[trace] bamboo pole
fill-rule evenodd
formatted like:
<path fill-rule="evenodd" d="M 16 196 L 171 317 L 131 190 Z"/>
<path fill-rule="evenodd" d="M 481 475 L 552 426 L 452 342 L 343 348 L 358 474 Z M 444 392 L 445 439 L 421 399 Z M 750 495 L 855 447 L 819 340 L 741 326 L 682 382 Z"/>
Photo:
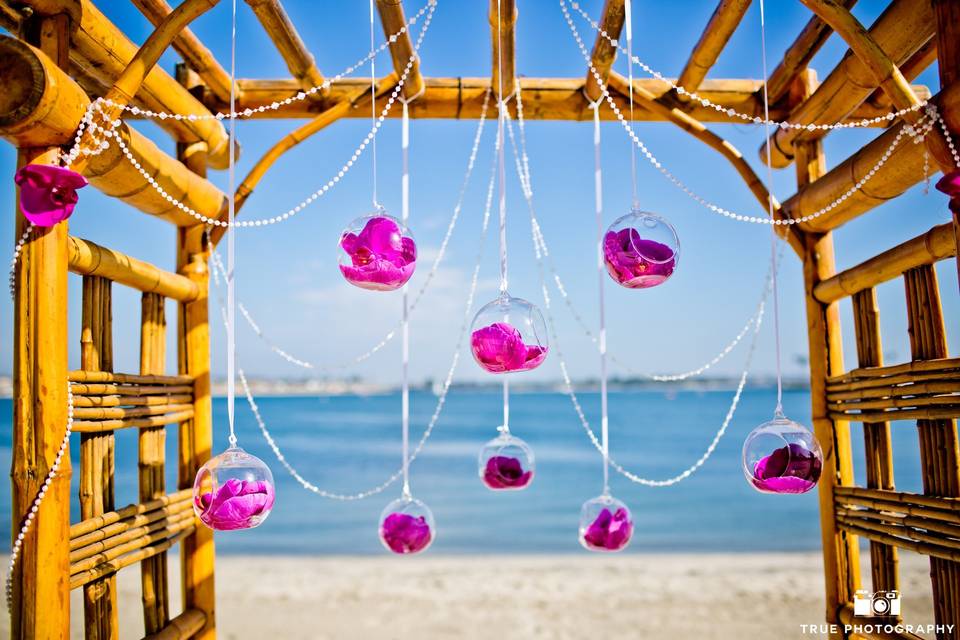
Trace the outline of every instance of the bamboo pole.
<path fill-rule="evenodd" d="M 160 395 L 166 397 L 171 394 L 188 393 L 193 391 L 193 385 L 162 385 L 154 386 L 132 385 L 123 385 L 92 383 L 75 383 L 72 388 L 74 395 L 82 396 L 87 395 L 118 395 L 122 396 L 127 395 L 135 396 L 152 395 Z"/>
<path fill-rule="evenodd" d="M 404 98 L 412 100 L 422 93 L 425 85 L 420 70 L 419 57 L 415 55 L 409 31 L 405 32 L 389 43 L 389 47 L 395 76 L 399 78 L 403 73 L 412 56 L 414 59 L 406 78 L 402 91 Z M 403 8 L 402 0 L 377 0 L 377 6 L 385 37 L 389 38 L 406 26 L 406 19 Z"/>
<path fill-rule="evenodd" d="M 171 528 L 183 523 L 192 524 L 194 517 L 191 503 L 187 502 L 179 505 L 181 509 L 175 513 L 165 514 L 161 512 L 155 512 L 157 516 L 136 526 L 127 527 L 121 532 L 86 545 L 71 549 L 70 560 L 75 565 L 81 561 L 91 558 L 148 535 L 161 531 L 169 532 Z M 95 562 L 89 566 L 95 566 Z"/>
<path fill-rule="evenodd" d="M 211 52 L 190 29 L 183 29 L 172 42 L 172 46 L 188 65 L 193 70 L 203 79 L 205 87 L 218 99 L 225 102 L 229 100 L 231 82 L 229 74 L 219 63 Z M 156 28 L 173 10 L 166 0 L 131 0 Z"/>
<path fill-rule="evenodd" d="M 151 545 L 113 560 L 106 562 L 91 569 L 74 575 L 70 577 L 70 589 L 77 588 L 103 575 L 114 573 L 126 567 L 163 552 L 175 545 L 182 542 L 194 532 L 195 528 L 191 527 L 180 531 L 172 537 L 163 539 Z"/>
<path fill-rule="evenodd" d="M 132 504 L 113 512 L 107 513 L 97 517 L 82 521 L 71 526 L 69 532 L 69 538 L 71 542 L 81 537 L 118 522 L 173 505 L 184 501 L 188 502 L 192 501 L 192 490 L 188 489 L 175 492 L 145 503 Z"/>
<path fill-rule="evenodd" d="M 71 371 L 68 375 L 69 380 L 73 382 L 103 382 L 123 384 L 158 384 L 179 385 L 192 384 L 193 380 L 190 375 L 151 375 L 145 376 L 107 372 Z"/>
<path fill-rule="evenodd" d="M 86 557 L 96 552 L 115 545 L 108 540 L 121 539 L 126 540 L 125 536 L 133 531 L 161 520 L 169 519 L 176 515 L 185 513 L 189 515 L 192 510 L 192 502 L 189 495 L 187 499 L 183 500 L 116 522 L 70 540 L 71 562 Z"/>
<path fill-rule="evenodd" d="M 942 86 L 948 86 L 960 81 L 960 25 L 960 4 L 955 0 L 933 0 L 937 29 L 937 56 L 940 82 Z M 960 279 L 960 212 L 952 211 L 955 244 L 956 248 L 958 279 Z M 960 137 L 960 129 L 954 121 L 948 124 L 955 141 Z"/>
<path fill-rule="evenodd" d="M 142 429 L 179 423 L 190 419 L 194 416 L 194 412 L 192 408 L 161 415 L 142 417 L 98 420 L 79 420 L 75 421 L 74 431 L 78 433 L 92 433 L 132 428 Z"/>
<path fill-rule="evenodd" d="M 12 534 L 15 538 L 57 454 L 67 421 L 67 261 L 66 242 L 69 224 L 64 222 L 49 229 L 36 231 L 23 248 L 15 276 L 13 357 L 13 413 L 11 465 L 12 499 Z M 17 640 L 69 638 L 69 564 L 67 548 L 62 542 L 68 538 L 71 470 L 70 455 L 67 450 L 30 530 L 23 539 L 20 557 L 12 575 L 11 637 Z M 71 21 L 65 14 L 40 20 L 27 27 L 37 29 L 34 42 L 59 65 L 67 66 Z M 17 157 L 17 167 L 30 163 L 56 164 L 58 148 L 20 148 Z M 16 238 L 20 237 L 27 225 L 15 201 Z"/>
<path fill-rule="evenodd" d="M 960 499 L 903 492 L 889 491 L 850 486 L 852 487 L 837 487 L 835 492 L 839 502 L 846 504 L 861 505 L 878 509 L 884 509 L 933 518 L 937 518 L 960 524 Z M 911 511 L 912 506 L 940 511 L 956 512 L 950 517 L 939 517 L 932 511 L 927 512 Z"/>
<path fill-rule="evenodd" d="M 837 376 L 828 378 L 828 385 L 830 389 L 840 389 L 859 388 L 850 385 L 850 383 L 858 382 L 863 378 L 868 378 L 892 376 L 905 373 L 914 374 L 920 372 L 939 372 L 960 369 L 960 358 L 936 358 L 931 360 L 914 361 L 897 365 L 874 368 L 858 368 Z M 883 381 L 884 385 L 888 381 Z"/>
<path fill-rule="evenodd" d="M 146 636 L 143 640 L 187 640 L 194 637 L 205 626 L 207 618 L 203 611 L 195 609 L 190 609 L 182 613 L 172 620 L 164 629 L 157 633 Z"/>
<path fill-rule="evenodd" d="M 599 83 L 591 70 L 587 69 L 584 88 L 584 94 L 589 102 L 596 102 L 602 96 L 602 91 L 606 86 L 612 66 L 617 54 L 617 49 L 604 34 L 610 38 L 619 40 L 625 21 L 625 7 L 624 0 L 605 0 L 600 21 L 600 27 L 591 54 L 591 64 L 601 78 L 603 86 Z"/>
<path fill-rule="evenodd" d="M 489 21 L 491 29 L 492 51 L 492 72 L 490 85 L 495 96 L 501 100 L 505 100 L 512 96 L 515 90 L 515 54 L 516 38 L 515 29 L 518 11 L 514 0 L 490 0 L 489 7 Z M 501 85 L 505 93 L 504 97 L 499 95 Z M 526 116 L 526 100 L 524 104 Z"/>
<path fill-rule="evenodd" d="M 95 418 L 129 417 L 133 415 L 151 415 L 151 413 L 164 413 L 159 409 L 164 408 L 168 411 L 176 407 L 175 411 L 181 409 L 181 405 L 185 404 L 192 407 L 192 395 L 187 393 L 182 395 L 163 396 L 127 397 L 123 396 L 95 397 L 78 396 L 74 398 L 75 413 L 78 417 Z M 94 409 L 97 413 L 84 414 L 81 410 Z M 142 408 L 145 412 L 140 414 L 134 413 Z M 110 411 L 117 411 L 112 415 Z"/>
<path fill-rule="evenodd" d="M 937 44 L 936 39 L 932 38 L 905 61 L 899 67 L 905 78 L 912 81 L 937 60 Z M 891 104 L 890 97 L 879 87 L 864 101 L 878 109 L 890 108 Z M 923 100 L 928 100 L 932 95 L 928 88 L 913 85 L 913 90 L 917 97 Z"/>
<path fill-rule="evenodd" d="M 324 79 L 309 51 L 279 0 L 245 0 L 254 12 L 285 62 L 288 69 L 302 91 L 323 85 Z M 308 101 L 322 105 L 330 92 L 326 88 L 308 95 Z"/>
<path fill-rule="evenodd" d="M 912 54 L 930 40 L 934 33 L 932 13 L 929 3 L 917 3 L 910 0 L 894 0 L 874 23 L 869 32 L 851 44 L 851 49 L 812 95 L 792 111 L 788 119 L 792 124 L 831 123 L 841 121 L 867 99 L 877 87 L 883 85 L 888 75 L 905 80 L 895 66 L 906 62 Z M 767 145 L 771 145 L 771 158 L 775 168 L 787 167 L 793 160 L 793 147 L 798 140 L 810 140 L 822 137 L 828 132 L 822 130 L 790 129 L 778 128 L 768 141 L 761 146 L 759 153 L 762 160 L 766 162 Z M 859 42 L 866 37 L 883 51 L 891 68 L 884 68 L 884 75 L 878 77 L 870 61 L 861 57 Z M 820 7 L 821 0 L 807 0 L 807 6 L 828 22 L 839 22 L 840 11 L 850 15 L 846 8 L 828 0 L 823 1 L 835 10 L 829 14 Z M 848 32 L 855 27 L 844 27 Z M 838 31 L 845 38 L 849 37 Z"/>
<path fill-rule="evenodd" d="M 138 47 L 98 9 L 93 0 L 72 0 L 68 4 L 76 15 L 77 21 L 73 30 L 70 57 L 73 71 L 95 78 L 102 86 L 111 87 L 137 55 Z M 201 115 L 209 115 L 209 111 L 193 96 L 162 69 L 153 67 L 145 77 L 139 96 L 148 108 L 160 112 Z M 228 136 L 222 123 L 216 120 L 196 120 L 167 118 L 156 122 L 178 141 L 191 142 L 199 140 L 207 143 L 211 150 L 208 158 L 213 168 L 226 169 L 228 162 Z M 23 0 L 38 14 L 62 11 L 63 0 Z"/>
<path fill-rule="evenodd" d="M 677 81 L 677 85 L 690 92 L 695 92 L 708 73 L 738 26 L 750 5 L 750 0 L 719 0 L 717 6 L 694 48 Z M 689 101 L 689 96 L 677 96 L 684 102 Z"/>
<path fill-rule="evenodd" d="M 165 371 L 166 330 L 165 298 L 156 293 L 142 293 L 140 356 L 140 375 L 162 375 Z M 154 633 L 162 629 L 169 620 L 169 601 L 166 553 L 160 553 L 141 562 L 141 580 L 145 633 Z M 141 429 L 138 434 L 139 452 L 139 498 L 141 502 L 157 499 L 165 494 L 165 426 Z M 193 409 L 192 404 L 145 408 L 151 413 Z M 137 414 L 145 409 L 120 410 L 127 414 Z M 99 411 L 112 411 L 107 408 Z"/>

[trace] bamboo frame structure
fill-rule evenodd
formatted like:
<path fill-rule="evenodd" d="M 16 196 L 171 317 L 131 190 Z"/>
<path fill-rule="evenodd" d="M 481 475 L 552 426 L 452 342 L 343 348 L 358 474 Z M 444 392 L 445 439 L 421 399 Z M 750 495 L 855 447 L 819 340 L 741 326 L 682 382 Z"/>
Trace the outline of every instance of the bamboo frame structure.
<path fill-rule="evenodd" d="M 175 263 L 169 270 L 70 234 L 67 222 L 32 236 L 25 245 L 15 274 L 13 484 L 13 514 L 23 516 L 55 457 L 66 420 L 67 380 L 74 399 L 74 430 L 80 434 L 80 521 L 70 525 L 70 459 L 65 458 L 27 537 L 13 579 L 13 638 L 68 638 L 70 589 L 82 589 L 85 637 L 117 638 L 116 572 L 139 563 L 147 638 L 216 638 L 214 540 L 192 515 L 191 488 L 197 469 L 212 453 L 208 257 L 226 229 L 211 232 L 152 188 L 115 146 L 76 164 L 95 188 L 136 210 L 172 223 L 176 237 Z M 904 139 L 867 184 L 815 220 L 777 228 L 802 260 L 810 360 L 813 427 L 826 453 L 819 494 L 824 565 L 824 619 L 839 624 L 855 622 L 851 599 L 861 583 L 858 539 L 868 539 L 873 589 L 898 589 L 900 553 L 929 555 L 936 621 L 960 624 L 960 450 L 955 419 L 960 415 L 960 358 L 949 358 L 935 264 L 960 254 L 960 216 L 841 271 L 836 268 L 833 230 L 905 192 L 928 174 L 953 168 L 943 134 L 936 128 L 922 146 Z M 373 98 L 368 80 L 348 78 L 273 110 L 259 108 L 288 100 L 324 82 L 324 76 L 280 0 L 246 0 L 291 73 L 290 77 L 236 80 L 237 110 L 251 109 L 253 118 L 305 119 L 263 155 L 233 194 L 225 194 L 207 179 L 207 170 L 227 167 L 229 142 L 223 122 L 208 116 L 227 107 L 232 79 L 189 25 L 217 1 L 187 0 L 172 8 L 167 0 L 132 0 L 155 29 L 137 46 L 89 0 L 0 0 L 0 25 L 14 35 L 0 37 L 0 136 L 18 148 L 18 163 L 55 163 L 61 147 L 71 142 L 92 98 L 106 96 L 120 104 L 184 115 L 158 122 L 176 144 L 175 158 L 137 130 L 134 115 L 126 112 L 117 133 L 141 168 L 166 192 L 205 217 L 223 220 L 231 197 L 239 209 L 282 154 L 343 118 L 369 118 L 371 104 L 381 110 L 414 52 L 409 32 L 390 39 L 407 23 L 402 0 L 376 0 L 394 71 L 379 78 Z M 809 124 L 883 117 L 930 98 L 955 136 L 960 130 L 960 0 L 893 0 L 868 30 L 849 12 L 856 0 L 801 0 L 812 16 L 767 80 L 771 118 Z M 402 90 L 412 118 L 476 119 L 487 92 L 503 86 L 505 107 L 515 114 L 514 90 L 521 91 L 526 119 L 585 121 L 604 91 L 624 110 L 631 87 L 612 68 L 618 49 L 598 35 L 590 55 L 601 81 L 588 71 L 565 79 L 517 75 L 517 1 L 491 0 L 483 7 L 491 31 L 490 77 L 425 77 L 416 58 Z M 763 115 L 763 83 L 754 80 L 707 77 L 750 5 L 749 0 L 720 0 L 675 82 L 687 91 L 679 95 L 665 79 L 634 80 L 635 120 L 671 123 L 724 156 L 765 211 L 769 192 L 740 152 L 707 125 L 741 121 L 726 110 Z M 871 171 L 899 133 L 922 113 L 879 124 L 885 131 L 828 170 L 821 129 L 779 129 L 768 139 L 774 167 L 796 166 L 797 192 L 773 208 L 776 219 L 801 218 L 833 202 Z M 141 291 L 141 355 L 139 372 L 114 372 L 111 302 L 115 285 Z M 877 286 L 896 279 L 904 282 L 912 359 L 890 365 L 883 361 Z M 892 421 L 916 421 L 924 491 L 919 494 L 898 491 L 894 482 L 892 429 L 906 428 Z M 114 469 L 131 461 L 115 459 L 114 433 L 121 428 L 137 430 L 139 502 L 119 509 L 114 504 Z M 68 271 L 83 278 L 79 369 L 68 371 L 66 312 Z M 820 83 L 809 63 L 833 33 L 850 49 Z M 857 368 L 845 369 L 839 302 L 852 297 Z M 165 553 L 179 545 L 183 613 L 172 617 Z M 624 0 L 605 0 L 598 24 L 612 38 L 620 38 L 624 23 Z M 176 300 L 177 374 L 167 372 L 165 304 Z M 855 484 L 850 423 L 863 424 L 866 487 Z M 164 486 L 166 437 L 176 437 L 177 487 Z M 910 83 L 936 60 L 941 74 L 937 93 Z M 183 59 L 173 76 L 156 65 L 169 48 Z M 693 90 L 721 106 L 716 110 L 688 97 Z M 599 118 L 614 121 L 614 111 L 601 102 Z M 914 638 L 878 631 L 867 638 Z M 27 223 L 17 215 L 17 238 Z"/>

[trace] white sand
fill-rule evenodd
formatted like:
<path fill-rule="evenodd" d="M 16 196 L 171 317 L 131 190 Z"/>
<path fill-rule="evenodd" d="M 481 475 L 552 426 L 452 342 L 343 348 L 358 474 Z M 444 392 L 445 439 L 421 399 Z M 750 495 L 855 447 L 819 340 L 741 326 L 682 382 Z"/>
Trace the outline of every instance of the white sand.
<path fill-rule="evenodd" d="M 299 557 L 218 557 L 216 580 L 219 637 L 245 639 L 464 639 L 613 639 L 806 638 L 826 636 L 801 632 L 801 623 L 816 624 L 823 620 L 821 560 L 819 553 L 787 554 L 702 554 L 603 556 L 526 556 L 309 558 Z M 932 622 L 927 559 L 905 553 L 901 559 L 904 618 L 911 624 Z M 121 638 L 142 638 L 138 568 L 121 571 L 119 582 Z M 82 638 L 80 592 L 73 593 L 74 637 Z M 179 570 L 171 557 L 171 598 L 179 612 Z M 8 621 L 4 616 L 0 634 L 8 634 Z"/>

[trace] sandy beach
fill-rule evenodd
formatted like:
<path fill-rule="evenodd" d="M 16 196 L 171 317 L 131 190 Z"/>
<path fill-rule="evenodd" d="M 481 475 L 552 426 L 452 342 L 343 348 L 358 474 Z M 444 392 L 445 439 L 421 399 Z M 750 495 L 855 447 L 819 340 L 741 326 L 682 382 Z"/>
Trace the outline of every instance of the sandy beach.
<path fill-rule="evenodd" d="M 801 625 L 822 622 L 822 565 L 819 553 L 779 553 L 775 554 L 668 554 L 609 557 L 577 556 L 426 556 L 419 558 L 365 557 L 217 557 L 218 628 L 220 638 L 237 639 L 281 638 L 286 639 L 508 639 L 671 638 L 677 640 L 713 638 L 799 638 L 824 637 L 816 633 L 804 633 Z M 901 560 L 904 619 L 911 624 L 932 623 L 927 560 L 903 553 Z M 121 638 L 142 638 L 139 569 L 132 567 L 119 573 Z M 73 637 L 82 638 L 80 591 L 73 593 Z M 170 572 L 174 612 L 179 611 L 179 588 L 175 564 Z M 0 630 L 6 636 L 9 622 L 5 615 Z"/>

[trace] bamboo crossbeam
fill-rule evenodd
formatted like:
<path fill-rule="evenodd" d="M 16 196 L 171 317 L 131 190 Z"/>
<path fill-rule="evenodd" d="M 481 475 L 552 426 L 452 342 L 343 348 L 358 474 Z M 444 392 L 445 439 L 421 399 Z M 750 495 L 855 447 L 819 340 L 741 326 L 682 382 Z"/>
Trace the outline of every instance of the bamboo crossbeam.
<path fill-rule="evenodd" d="M 857 413 L 849 413 L 834 411 L 828 412 L 832 419 L 837 420 L 854 421 L 866 423 L 874 423 L 901 420 L 948 420 L 960 417 L 960 403 L 947 405 L 922 408 L 893 409 L 886 411 L 865 411 Z"/>
<path fill-rule="evenodd" d="M 841 503 L 899 512 L 960 524 L 960 499 L 948 497 L 934 496 L 912 493 L 848 486 L 834 488 L 837 501 Z"/>
<path fill-rule="evenodd" d="M 857 616 L 854 612 L 852 602 L 839 607 L 838 614 L 840 623 L 852 627 L 859 627 L 864 630 L 856 634 L 856 638 L 862 638 L 868 640 L 925 640 L 923 637 L 912 633 L 901 633 L 895 630 L 890 632 L 884 631 L 884 625 L 870 625 L 863 622 L 864 618 Z M 872 629 L 868 632 L 866 627 L 872 627 Z"/>
<path fill-rule="evenodd" d="M 117 572 L 123 568 L 166 551 L 186 538 L 193 533 L 194 528 L 192 525 L 187 528 L 180 530 L 175 536 L 160 540 L 150 545 L 111 561 L 106 562 L 86 571 L 71 576 L 70 588 L 75 589 L 100 577 Z"/>
<path fill-rule="evenodd" d="M 960 526 L 934 519 L 908 515 L 898 512 L 892 512 L 888 510 L 854 509 L 843 507 L 837 507 L 836 514 L 849 518 L 875 519 L 884 522 L 943 534 L 948 537 L 955 538 L 960 544 Z"/>
<path fill-rule="evenodd" d="M 192 394 L 178 394 L 176 395 L 133 397 L 127 396 L 75 396 L 73 400 L 74 407 L 109 407 L 132 406 L 156 406 L 171 403 L 175 404 L 192 402 Z"/>
<path fill-rule="evenodd" d="M 858 536 L 886 544 L 910 550 L 924 555 L 956 562 L 960 562 L 960 546 L 955 547 L 951 544 L 943 544 L 950 541 L 943 538 L 932 538 L 904 528 L 892 527 L 859 519 L 854 519 L 838 516 L 837 523 L 843 529 Z M 905 535 L 910 536 L 909 538 L 900 537 Z"/>
<path fill-rule="evenodd" d="M 279 52 L 291 74 L 297 82 L 299 89 L 304 91 L 323 84 L 324 78 L 318 68 L 314 59 L 282 5 L 281 0 L 246 0 Z M 308 101 L 322 104 L 330 91 L 323 89 L 312 94 L 308 94 Z"/>
<path fill-rule="evenodd" d="M 377 0 L 377 6 L 385 37 L 389 38 L 400 31 L 406 24 L 402 0 Z M 396 77 L 402 76 L 414 52 L 409 31 L 405 31 L 388 44 Z M 420 60 L 415 57 L 406 78 L 402 91 L 404 98 L 411 100 L 420 95 L 424 88 L 424 82 L 420 70 Z"/>
<path fill-rule="evenodd" d="M 819 283 L 814 290 L 815 297 L 822 302 L 829 303 L 898 277 L 906 270 L 925 264 L 931 264 L 955 255 L 956 251 L 952 224 L 946 223 L 934 227 L 923 234 L 905 242 Z"/>
<path fill-rule="evenodd" d="M 857 510 L 837 510 L 837 515 L 839 520 L 850 524 L 862 526 L 891 535 L 906 537 L 913 540 L 935 544 L 954 550 L 960 550 L 960 539 L 954 539 L 958 529 L 946 525 L 931 523 L 931 529 L 926 529 L 926 523 L 921 523 L 922 527 L 916 527 L 907 523 L 907 519 L 890 514 L 868 512 Z M 945 531 L 947 535 L 936 535 Z"/>
<path fill-rule="evenodd" d="M 881 367 L 875 367 L 857 368 L 843 374 L 829 377 L 827 381 L 829 390 L 846 390 L 859 387 L 847 386 L 851 383 L 858 382 L 865 378 L 878 378 L 903 374 L 912 374 L 932 371 L 937 372 L 952 371 L 960 368 L 960 358 L 938 358 L 927 360 L 918 360 L 900 364 Z"/>
<path fill-rule="evenodd" d="M 93 0 L 76 0 L 77 24 L 72 34 L 72 46 L 70 50 L 70 60 L 73 68 L 96 79 L 103 86 L 110 87 L 136 56 L 138 47 L 97 8 Z M 209 115 L 209 111 L 199 101 L 162 69 L 155 67 L 148 73 L 138 94 L 148 108 L 169 113 Z M 228 162 L 228 136 L 222 123 L 216 120 L 195 120 L 167 118 L 156 123 L 181 142 L 205 141 L 210 149 L 208 160 L 213 168 L 226 169 Z M 53 14 L 62 11 L 60 0 L 25 0 L 25 4 L 40 14 Z M 10 4 L 13 0 L 0 0 Z"/>
<path fill-rule="evenodd" d="M 960 373 L 951 375 L 939 374 L 930 377 L 930 382 L 920 382 L 909 380 L 910 384 L 889 383 L 883 386 L 876 386 L 864 389 L 840 392 L 828 392 L 828 397 L 832 402 L 889 397 L 916 396 L 960 392 Z"/>
<path fill-rule="evenodd" d="M 192 488 L 171 493 L 155 500 L 140 504 L 131 504 L 121 509 L 79 522 L 71 526 L 69 530 L 69 537 L 71 541 L 118 522 L 167 507 L 180 502 L 192 500 Z"/>
<path fill-rule="evenodd" d="M 889 376 L 858 379 L 853 381 L 828 385 L 827 389 L 831 396 L 838 396 L 843 393 L 880 388 L 886 388 L 897 385 L 920 383 L 931 381 L 954 381 L 960 378 L 960 371 L 948 369 L 939 370 L 929 372 L 909 373 Z"/>
<path fill-rule="evenodd" d="M 515 29 L 518 13 L 515 0 L 490 0 L 489 7 L 489 21 L 491 29 L 492 53 L 492 65 L 491 86 L 495 96 L 502 99 L 511 97 L 515 90 L 515 58 L 516 38 Z M 499 93 L 501 86 L 504 94 L 500 97 Z"/>
<path fill-rule="evenodd" d="M 187 385 L 153 386 L 133 385 L 123 385 L 92 383 L 74 383 L 71 388 L 74 395 L 128 395 L 132 396 L 155 395 L 166 395 L 191 392 L 194 387 Z"/>
<path fill-rule="evenodd" d="M 608 80 L 611 68 L 617 54 L 617 49 L 608 38 L 619 39 L 625 22 L 625 9 L 624 0 L 605 0 L 599 24 L 600 25 L 591 54 L 591 64 L 601 79 L 603 87 L 598 82 L 591 69 L 587 69 L 584 89 L 584 93 L 589 101 L 594 102 L 600 98 Z"/>
<path fill-rule="evenodd" d="M 160 516 L 153 520 L 128 528 L 116 534 L 71 550 L 70 560 L 77 571 L 84 570 L 130 550 L 125 545 L 134 544 L 148 536 L 164 531 L 168 534 L 184 523 L 192 523 L 195 517 L 191 503 L 183 503 L 185 507 L 175 512 Z M 116 552 L 114 556 L 104 555 L 121 548 L 125 550 Z M 85 566 L 80 565 L 82 561 L 88 562 Z"/>
<path fill-rule="evenodd" d="M 70 551 L 73 552 L 125 533 L 134 529 L 193 509 L 191 496 L 187 495 L 176 501 L 154 507 L 148 511 L 130 516 L 119 521 L 108 524 L 89 532 L 70 539 Z M 152 503 L 143 503 L 144 506 Z"/>
<path fill-rule="evenodd" d="M 862 104 L 881 83 L 875 78 L 874 71 L 854 50 L 849 51 L 837 66 L 810 97 L 791 112 L 788 119 L 792 124 L 831 123 L 841 121 Z M 869 31 L 869 36 L 894 64 L 904 63 L 916 51 L 933 38 L 934 28 L 932 11 L 929 3 L 918 4 L 909 0 L 894 0 L 876 21 Z M 824 136 L 826 131 L 790 128 L 777 130 L 759 150 L 760 157 L 766 162 L 767 145 L 771 145 L 771 158 L 774 167 L 781 168 L 789 165 L 793 160 L 793 148 L 797 140 L 810 140 Z"/>
<path fill-rule="evenodd" d="M 199 292 L 195 283 L 183 276 L 165 271 L 153 265 L 128 256 L 118 251 L 106 248 L 89 241 L 71 236 L 68 243 L 69 267 L 72 272 L 85 275 L 96 275 L 134 288 L 144 292 L 153 292 L 180 301 L 191 301 L 199 298 Z"/>
<path fill-rule="evenodd" d="M 902 409 L 914 407 L 954 407 L 960 405 L 960 395 L 933 395 L 921 397 L 908 397 L 890 396 L 880 399 L 855 402 L 830 402 L 829 406 L 832 411 L 845 412 L 850 420 L 856 420 L 858 410 L 877 409 Z M 958 389 L 958 384 L 943 385 L 951 393 L 955 393 Z"/>
<path fill-rule="evenodd" d="M 796 39 L 785 52 L 782 60 L 770 75 L 768 79 L 768 95 L 771 105 L 779 103 L 783 99 L 787 97 L 790 90 L 796 80 L 833 32 L 831 28 L 823 20 L 815 16 L 810 19 Z M 848 8 L 855 4 L 857 0 L 843 0 L 842 5 Z"/>
<path fill-rule="evenodd" d="M 230 77 L 226 70 L 222 67 L 211 52 L 190 29 L 183 29 L 173 41 L 172 46 L 180 55 L 190 68 L 196 72 L 203 80 L 207 89 L 220 100 L 225 102 L 229 100 L 230 90 Z M 166 0 L 132 0 L 132 2 L 155 27 L 173 10 Z"/>
<path fill-rule="evenodd" d="M 73 430 L 78 433 L 94 433 L 118 430 L 128 428 L 136 428 L 141 429 L 176 424 L 191 419 L 194 415 L 193 407 L 173 413 L 157 416 L 89 421 L 75 421 Z"/>
<path fill-rule="evenodd" d="M 738 26 L 750 5 L 750 0 L 720 0 L 677 80 L 677 85 L 688 91 L 695 92 L 708 73 Z"/>
<path fill-rule="evenodd" d="M 173 619 L 161 630 L 155 633 L 145 636 L 142 640 L 188 640 L 194 637 L 207 624 L 207 617 L 205 613 L 198 609 L 188 609 Z"/>
<path fill-rule="evenodd" d="M 101 420 L 162 415 L 168 413 L 183 411 L 192 407 L 192 403 L 168 403 L 166 404 L 141 406 L 133 407 L 76 407 L 74 411 L 75 418 L 83 420 Z"/>
<path fill-rule="evenodd" d="M 107 371 L 91 371 L 75 370 L 68 373 L 68 380 L 72 382 L 109 382 L 121 384 L 161 384 L 178 385 L 191 384 L 193 380 L 192 376 L 186 375 L 143 375 L 116 373 Z"/>

